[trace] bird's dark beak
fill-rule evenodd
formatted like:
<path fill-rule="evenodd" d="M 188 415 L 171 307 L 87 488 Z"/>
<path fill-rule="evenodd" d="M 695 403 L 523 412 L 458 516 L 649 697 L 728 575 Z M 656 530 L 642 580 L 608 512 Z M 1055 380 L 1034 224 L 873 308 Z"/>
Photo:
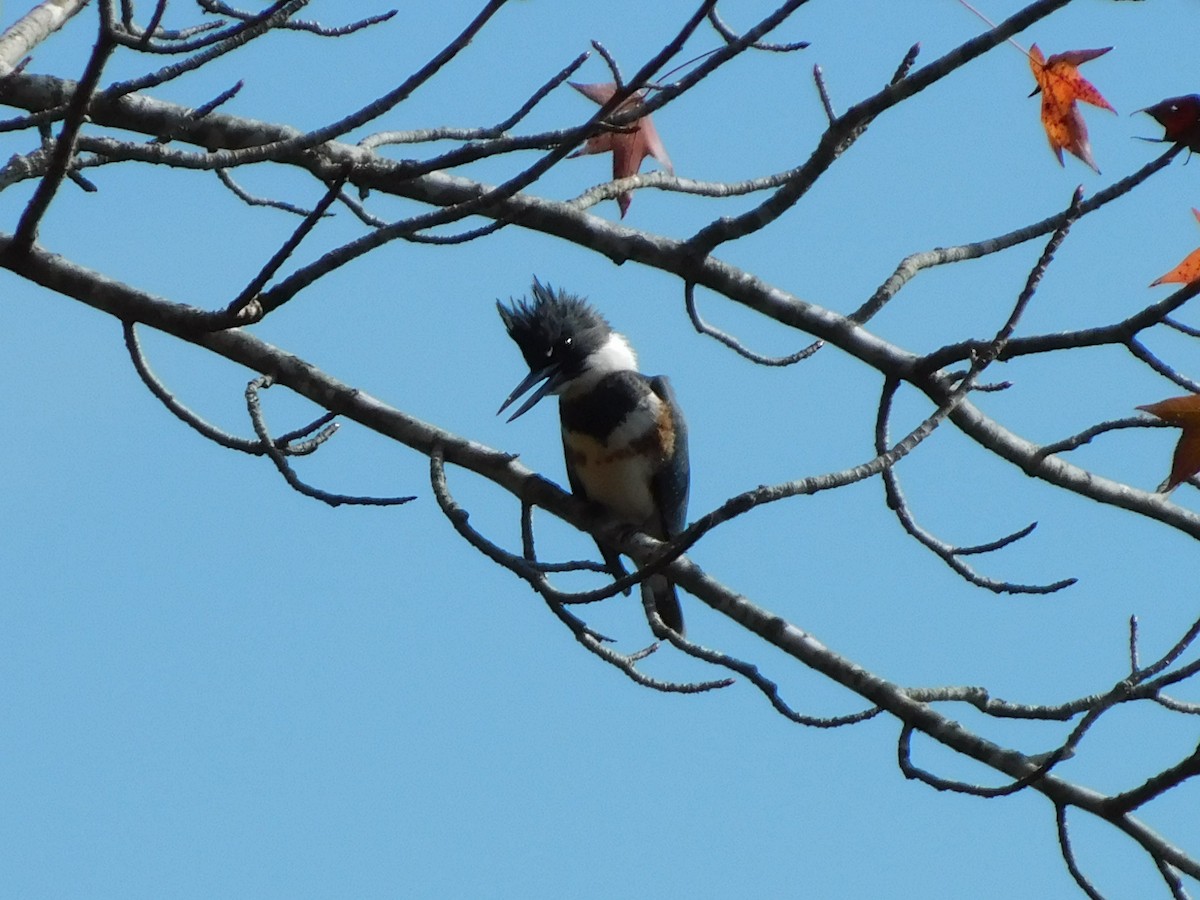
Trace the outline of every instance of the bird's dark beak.
<path fill-rule="evenodd" d="M 539 401 L 562 383 L 563 379 L 561 368 L 556 364 L 552 364 L 543 368 L 531 371 L 514 389 L 499 408 L 497 414 L 501 413 L 513 403 L 517 398 L 539 382 L 543 382 L 519 407 L 509 418 L 507 422 L 512 422 L 533 407 Z"/>

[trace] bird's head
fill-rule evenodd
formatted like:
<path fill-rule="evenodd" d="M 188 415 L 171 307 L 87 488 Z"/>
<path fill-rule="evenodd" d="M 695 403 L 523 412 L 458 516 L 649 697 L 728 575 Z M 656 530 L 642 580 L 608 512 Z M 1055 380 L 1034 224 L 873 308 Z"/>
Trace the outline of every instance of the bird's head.
<path fill-rule="evenodd" d="M 1196 130 L 1200 122 L 1200 95 L 1185 95 L 1165 99 L 1153 105 L 1137 111 L 1152 116 L 1165 130 L 1164 141 L 1187 143 L 1195 149 L 1192 142 L 1196 140 Z"/>
<path fill-rule="evenodd" d="M 561 394 L 587 387 L 608 372 L 624 369 L 636 369 L 636 357 L 625 338 L 613 330 L 605 318 L 582 298 L 542 283 L 535 278 L 529 299 L 510 300 L 508 305 L 497 302 L 499 314 L 510 336 L 517 345 L 530 369 L 529 373 L 508 396 L 497 412 L 502 412 L 529 389 L 541 383 L 510 417 L 511 421 L 522 415 L 548 394 Z"/>

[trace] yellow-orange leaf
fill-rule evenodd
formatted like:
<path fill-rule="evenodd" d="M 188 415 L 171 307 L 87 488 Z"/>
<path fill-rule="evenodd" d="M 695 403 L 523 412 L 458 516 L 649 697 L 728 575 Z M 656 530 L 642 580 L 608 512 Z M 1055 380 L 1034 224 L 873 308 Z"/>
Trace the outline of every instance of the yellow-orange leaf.
<path fill-rule="evenodd" d="M 1168 423 L 1181 428 L 1182 432 L 1174 454 L 1171 471 L 1160 490 L 1169 491 L 1200 471 L 1200 393 L 1172 398 L 1152 404 L 1136 407 Z"/>
<path fill-rule="evenodd" d="M 1078 66 L 1108 52 L 1111 48 L 1069 51 L 1045 57 L 1035 43 L 1029 50 L 1030 65 L 1041 94 L 1041 120 L 1051 146 L 1061 165 L 1063 161 L 1062 150 L 1067 150 L 1094 170 L 1100 172 L 1092 156 L 1086 125 L 1077 105 L 1077 100 L 1115 112 L 1113 108 L 1093 85 L 1079 74 Z"/>
<path fill-rule="evenodd" d="M 1200 248 L 1190 254 L 1176 267 L 1151 283 L 1151 287 L 1166 283 L 1176 283 L 1189 284 L 1200 278 Z M 1200 222 L 1200 210 L 1193 208 L 1193 214 Z"/>

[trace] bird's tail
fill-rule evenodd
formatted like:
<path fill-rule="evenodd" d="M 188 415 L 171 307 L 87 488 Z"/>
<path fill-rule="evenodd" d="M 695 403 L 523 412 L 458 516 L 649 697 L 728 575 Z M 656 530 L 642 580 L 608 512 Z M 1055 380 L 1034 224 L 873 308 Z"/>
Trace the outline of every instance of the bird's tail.
<path fill-rule="evenodd" d="M 681 636 L 686 634 L 680 605 L 674 584 L 667 580 L 665 576 L 656 574 L 651 576 L 641 583 L 641 587 L 643 603 L 648 614 L 653 610 L 667 627 Z M 656 630 L 656 636 L 660 638 L 665 637 Z"/>

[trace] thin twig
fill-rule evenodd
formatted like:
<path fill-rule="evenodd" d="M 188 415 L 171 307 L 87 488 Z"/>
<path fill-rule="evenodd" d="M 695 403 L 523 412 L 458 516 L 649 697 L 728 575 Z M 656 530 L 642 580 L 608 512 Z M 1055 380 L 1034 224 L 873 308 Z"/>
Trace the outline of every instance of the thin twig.
<path fill-rule="evenodd" d="M 215 169 L 219 181 L 239 199 L 250 206 L 272 208 L 303 217 L 313 216 L 313 209 L 306 209 L 290 203 L 252 195 L 243 188 L 232 178 L 227 169 Z M 335 215 L 327 211 L 322 214 L 325 218 Z"/>
<path fill-rule="evenodd" d="M 834 717 L 817 717 L 798 713 L 781 698 L 777 683 L 763 675 L 757 666 L 728 654 L 705 647 L 671 630 L 663 628 L 670 643 L 688 655 L 714 665 L 725 667 L 741 675 L 753 684 L 768 700 L 777 712 L 796 724 L 820 728 L 833 728 L 856 724 L 871 719 L 883 711 L 880 707 L 873 707 L 857 713 Z M 651 605 L 650 612 L 658 615 Z"/>
<path fill-rule="evenodd" d="M 1126 814 L 1171 790 L 1185 781 L 1200 775 L 1200 746 L 1193 753 L 1176 764 L 1154 775 L 1136 788 L 1110 797 L 1106 804 L 1115 814 Z"/>
<path fill-rule="evenodd" d="M 500 140 L 506 137 L 505 133 L 521 121 L 550 93 L 564 82 L 590 57 L 590 53 L 583 52 L 541 86 L 513 113 L 507 118 L 493 126 L 464 128 L 448 127 L 411 130 L 378 132 L 360 140 L 357 145 L 370 150 L 386 145 L 422 143 L 443 140 L 454 140 L 476 142 L 489 142 L 494 149 L 503 152 L 517 148 L 517 140 L 521 142 L 520 146 L 547 149 L 560 143 L 549 136 L 537 136 L 530 138 Z M 440 168 L 451 168 L 456 164 L 444 159 Z M 480 156 L 464 158 L 461 162 L 476 161 Z"/>
<path fill-rule="evenodd" d="M 862 306 L 850 314 L 850 320 L 861 324 L 867 322 L 895 297 L 902 288 L 919 273 L 926 269 L 996 253 L 1054 231 L 1063 221 L 1064 213 L 1059 213 L 999 236 L 980 241 L 910 254 L 899 263 L 893 273 Z M 1157 158 L 1136 171 L 1095 194 L 1080 205 L 1079 217 L 1085 216 L 1126 194 L 1168 165 L 1180 152 L 1180 146 L 1172 146 Z"/>
<path fill-rule="evenodd" d="M 251 441 L 229 433 L 208 422 L 181 403 L 177 399 L 154 374 L 146 360 L 136 333 L 134 321 L 125 321 L 123 325 L 125 343 L 136 372 L 149 390 L 175 416 L 206 438 L 226 448 L 252 454 L 261 454 L 265 452 L 261 441 Z"/>
<path fill-rule="evenodd" d="M 220 317 L 216 327 L 225 327 L 250 321 L 259 321 L 265 313 L 255 301 L 264 286 L 316 225 L 339 195 L 351 172 L 347 168 L 339 178 L 329 185 L 325 194 L 279 249 L 231 303 Z"/>
<path fill-rule="evenodd" d="M 1130 353 L 1160 375 L 1184 389 L 1194 393 L 1200 393 L 1200 382 L 1187 377 L 1149 351 L 1141 341 L 1134 337 L 1130 337 L 1125 344 Z"/>
<path fill-rule="evenodd" d="M 903 80 L 909 73 L 915 64 L 920 52 L 920 43 L 915 43 L 908 50 L 897 67 L 889 83 L 893 85 L 897 84 Z"/>
<path fill-rule="evenodd" d="M 751 49 L 769 52 L 787 53 L 805 49 L 810 45 L 808 41 L 800 41 L 788 43 L 774 43 L 759 41 L 754 41 L 748 44 Z M 714 29 L 728 43 L 733 43 L 743 39 L 743 36 L 739 35 L 725 23 L 719 15 L 715 7 L 709 11 L 708 18 Z"/>
<path fill-rule="evenodd" d="M 1102 422 L 1069 437 L 1040 446 L 1036 452 L 1037 458 L 1043 459 L 1051 455 L 1074 450 L 1089 443 L 1097 436 L 1113 431 L 1131 428 L 1143 428 L 1172 427 L 1169 423 L 1146 416 L 1136 416 Z"/>
<path fill-rule="evenodd" d="M 1161 858 L 1154 855 L 1153 859 L 1158 870 L 1172 896 L 1173 900 L 1190 900 L 1190 896 L 1184 887 L 1179 871 Z"/>
<path fill-rule="evenodd" d="M 397 15 L 398 10 L 394 9 L 383 13 L 371 16 L 340 26 L 323 26 L 318 23 L 304 20 L 290 20 L 280 26 L 282 29 L 308 32 L 323 37 L 341 37 L 387 21 Z M 253 20 L 255 14 L 236 9 L 218 0 L 196 0 L 205 11 L 215 14 L 223 15 L 245 21 Z"/>
<path fill-rule="evenodd" d="M 115 46 L 108 28 L 102 23 L 97 39 L 83 75 L 68 106 L 66 116 L 54 146 L 54 151 L 46 171 L 21 215 L 14 234 L 11 252 L 26 253 L 36 240 L 39 224 L 69 169 L 79 133 L 87 114 L 87 108 L 98 85 L 103 69 Z"/>
<path fill-rule="evenodd" d="M 1079 867 L 1070 840 L 1066 815 L 1066 805 L 1061 803 L 1055 803 L 1057 835 L 1061 853 L 1065 864 L 1071 876 L 1082 891 L 1092 900 L 1105 900 L 1104 896 L 1099 892 Z"/>
<path fill-rule="evenodd" d="M 245 393 L 247 408 L 252 424 L 265 452 L 289 485 L 298 492 L 336 508 L 341 505 L 390 506 L 401 505 L 415 500 L 416 496 L 398 497 L 371 497 L 336 494 L 313 487 L 301 481 L 289 464 L 283 453 L 276 448 L 271 438 L 262 413 L 259 392 L 272 386 L 274 380 L 267 376 L 262 376 L 249 382 Z"/>
<path fill-rule="evenodd" d="M 167 0 L 157 0 L 155 8 L 145 29 L 141 36 L 140 43 L 142 47 L 148 44 L 155 33 L 159 28 L 167 6 Z"/>
<path fill-rule="evenodd" d="M 837 115 L 832 103 L 824 77 L 824 73 L 822 67 L 818 64 L 813 66 L 812 74 L 815 85 L 829 124 L 831 125 L 837 120 Z"/>
<path fill-rule="evenodd" d="M 1129 619 L 1129 638 L 1128 643 L 1130 667 L 1131 675 L 1139 671 L 1138 634 L 1138 620 L 1136 615 L 1131 615 Z"/>
<path fill-rule="evenodd" d="M 1178 321 L 1172 317 L 1167 316 L 1162 319 L 1163 324 L 1189 337 L 1200 338 L 1200 329 Z"/>
<path fill-rule="evenodd" d="M 911 739 L 915 728 L 909 723 L 905 722 L 902 726 L 897 745 L 897 759 L 899 768 L 906 778 L 919 781 L 936 790 L 990 799 L 1011 795 L 1027 788 L 1045 775 L 1058 759 L 1038 765 L 1024 776 L 1000 787 L 992 787 L 941 777 L 915 764 L 912 759 Z M 1032 758 L 1026 757 L 1033 764 Z"/>
<path fill-rule="evenodd" d="M 136 372 L 149 390 L 175 416 L 206 438 L 224 447 L 253 455 L 263 455 L 267 452 L 261 440 L 248 440 L 229 433 L 210 423 L 179 401 L 166 387 L 151 369 L 140 344 L 133 321 L 122 322 L 125 344 Z M 309 424 L 279 436 L 273 441 L 276 451 L 289 456 L 302 456 L 312 453 L 338 430 L 337 424 L 331 423 L 336 414 L 327 411 Z M 315 437 L 297 444 L 293 442 L 315 433 Z"/>
<path fill-rule="evenodd" d="M 614 57 L 610 52 L 603 44 L 596 40 L 591 40 L 591 45 L 604 60 L 609 69 L 616 87 L 618 91 L 623 90 L 625 86 L 625 82 L 622 76 L 619 65 Z"/>
<path fill-rule="evenodd" d="M 990 578 L 981 574 L 961 560 L 961 556 L 993 552 L 1029 535 L 1035 527 L 1036 523 L 991 542 L 968 547 L 958 547 L 941 540 L 919 524 L 904 493 L 894 467 L 882 472 L 886 503 L 907 533 L 935 554 L 963 579 L 976 586 L 998 593 L 1021 594 L 1045 594 L 1054 593 L 1072 585 L 1077 579 L 1067 578 L 1046 584 L 1026 584 Z M 875 439 L 877 451 L 886 448 L 888 441 L 888 428 L 893 400 L 899 385 L 899 380 L 887 379 L 881 394 L 875 423 Z"/>
<path fill-rule="evenodd" d="M 818 351 L 823 345 L 823 341 L 817 341 L 794 353 L 783 357 L 771 357 L 762 355 L 750 350 L 734 337 L 704 321 L 698 311 L 694 298 L 695 283 L 687 280 L 684 285 L 685 306 L 694 327 L 700 333 L 712 337 L 745 358 L 760 365 L 779 367 L 788 366 L 808 358 Z"/>
<path fill-rule="evenodd" d="M 894 511 L 905 530 L 920 543 L 930 549 L 959 575 L 971 583 L 997 592 L 1045 594 L 1055 592 L 1075 583 L 1076 579 L 1068 578 L 1046 585 L 1025 585 L 991 579 L 980 575 L 958 558 L 964 554 L 990 552 L 1008 545 L 1026 536 L 1034 529 L 1030 526 L 994 541 L 974 547 L 958 548 L 939 540 L 918 524 L 902 491 L 896 471 L 890 467 L 882 473 L 888 507 Z M 998 357 L 1011 336 L 1057 251 L 1080 213 L 1082 190 L 1077 189 L 1060 225 L 1052 235 L 1039 259 L 1027 277 L 1026 282 L 1006 321 L 986 348 L 978 354 L 967 377 L 963 378 L 956 390 L 960 391 L 987 365 Z M 893 398 L 899 386 L 898 379 L 890 378 L 885 381 L 877 412 L 875 442 L 877 451 L 881 451 L 887 446 L 887 433 Z"/>
<path fill-rule="evenodd" d="M 502 134 L 512 128 L 525 118 L 546 96 L 566 81 L 591 55 L 585 52 L 579 55 L 548 80 L 540 87 L 509 117 L 493 126 L 491 130 L 498 135 Z"/>

